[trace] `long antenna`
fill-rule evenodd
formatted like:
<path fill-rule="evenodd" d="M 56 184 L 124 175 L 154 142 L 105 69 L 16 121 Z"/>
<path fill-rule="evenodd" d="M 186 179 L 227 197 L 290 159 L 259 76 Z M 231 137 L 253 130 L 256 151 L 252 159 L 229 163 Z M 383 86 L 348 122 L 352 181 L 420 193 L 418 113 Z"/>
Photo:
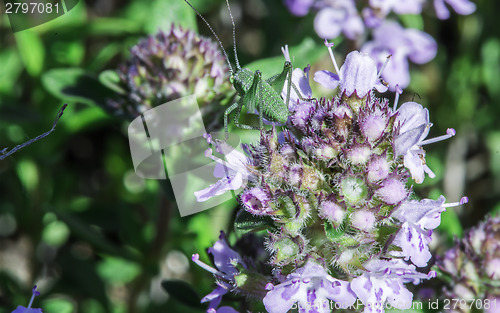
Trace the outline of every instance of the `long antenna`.
<path fill-rule="evenodd" d="M 230 7 L 228 0 L 226 0 L 227 5 L 231 21 L 232 25 L 233 37 L 233 46 L 235 58 L 236 66 L 238 70 L 241 69 L 238 58 L 237 53 L 235 34 L 235 25 L 234 21 Z"/>
<path fill-rule="evenodd" d="M 232 74 L 234 73 L 230 62 L 227 54 L 219 38 L 208 22 L 206 20 L 201 14 L 188 0 L 184 0 L 196 13 L 204 22 L 210 30 L 218 42 L 222 50 L 227 62 L 229 69 L 230 73 Z M 237 66 L 239 70 L 238 60 L 236 60 Z"/>

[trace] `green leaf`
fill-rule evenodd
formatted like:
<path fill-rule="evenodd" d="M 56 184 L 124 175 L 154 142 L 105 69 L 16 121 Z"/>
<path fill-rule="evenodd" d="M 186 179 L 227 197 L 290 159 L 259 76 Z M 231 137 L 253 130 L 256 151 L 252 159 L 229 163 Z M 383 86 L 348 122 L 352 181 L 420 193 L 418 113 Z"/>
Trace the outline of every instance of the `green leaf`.
<path fill-rule="evenodd" d="M 197 27 L 195 13 L 189 5 L 183 1 L 174 1 L 155 0 L 151 1 L 136 1 L 131 4 L 127 10 L 126 15 L 129 18 L 142 24 L 146 33 L 153 34 L 161 30 L 168 30 L 173 23 L 192 30 L 197 31 Z"/>
<path fill-rule="evenodd" d="M 0 52 L 0 69 L 0 92 L 10 93 L 13 89 L 13 87 L 16 83 L 20 74 L 22 71 L 22 64 L 19 55 L 16 50 L 11 48 Z"/>
<path fill-rule="evenodd" d="M 335 242 L 339 240 L 345 233 L 343 230 L 343 227 L 334 227 L 331 222 L 327 221 L 325 221 L 324 226 L 325 232 L 327 237 L 330 241 Z"/>
<path fill-rule="evenodd" d="M 70 231 L 65 223 L 60 221 L 54 221 L 45 226 L 42 235 L 42 237 L 45 242 L 50 245 L 56 247 L 62 246 L 67 240 L 69 236 Z"/>
<path fill-rule="evenodd" d="M 441 223 L 438 229 L 442 234 L 445 234 L 449 242 L 453 242 L 455 236 L 459 237 L 463 237 L 463 228 L 461 224 L 460 220 L 455 210 L 450 209 L 446 211 L 441 214 Z"/>
<path fill-rule="evenodd" d="M 494 177 L 499 177 L 500 175 L 500 131 L 491 131 L 487 136 L 486 142 L 487 144 L 490 156 L 490 167 Z"/>
<path fill-rule="evenodd" d="M 57 298 L 53 299 L 47 300 L 42 303 L 43 311 L 45 313 L 68 313 L 75 312 L 75 308 L 74 306 L 69 300 L 61 298 Z"/>
<path fill-rule="evenodd" d="M 83 25 L 85 28 L 81 30 L 88 32 L 89 35 L 112 35 L 116 36 L 120 35 L 137 34 L 141 33 L 141 25 L 133 21 L 127 19 L 117 18 L 99 18 L 92 21 L 92 23 L 87 23 Z"/>
<path fill-rule="evenodd" d="M 38 76 L 42 71 L 44 63 L 45 53 L 44 45 L 38 34 L 31 30 L 26 30 L 24 31 L 15 33 L 15 37 L 20 56 L 28 73 L 32 76 Z"/>
<path fill-rule="evenodd" d="M 303 68 L 310 64 L 314 63 L 327 53 L 327 49 L 322 45 L 316 44 L 314 40 L 308 37 L 306 38 L 297 46 L 289 47 L 290 55 L 292 62 L 294 68 Z M 281 56 L 272 57 L 252 62 L 244 67 L 248 68 L 253 71 L 260 70 L 265 78 L 271 77 L 271 76 L 282 72 L 285 60 L 284 55 L 279 55 Z"/>
<path fill-rule="evenodd" d="M 87 129 L 93 126 L 106 123 L 114 119 L 99 107 L 93 106 L 91 107 L 86 107 L 75 112 L 70 114 L 65 115 L 65 118 L 63 124 L 65 127 L 67 133 L 77 133 L 85 129 Z"/>
<path fill-rule="evenodd" d="M 420 30 L 423 30 L 424 22 L 421 14 L 404 14 L 399 16 L 405 28 L 412 28 Z"/>
<path fill-rule="evenodd" d="M 141 273 L 141 269 L 139 265 L 133 262 L 128 261 L 124 259 L 113 257 L 105 257 L 104 260 L 99 263 L 97 267 L 97 270 L 100 276 L 106 281 L 111 283 L 120 284 L 125 284 L 130 282 L 134 279 Z"/>
<path fill-rule="evenodd" d="M 91 74 L 80 68 L 68 68 L 64 69 L 56 69 L 48 71 L 42 76 L 42 82 L 45 88 L 54 96 L 65 101 L 72 101 L 79 102 L 91 105 L 98 105 L 104 107 L 107 99 L 117 95 L 113 91 L 106 87 L 96 78 Z"/>
<path fill-rule="evenodd" d="M 90 225 L 85 224 L 74 215 L 60 212 L 54 212 L 60 220 L 64 221 L 67 226 L 71 229 L 73 235 L 79 237 L 85 241 L 93 246 L 97 251 L 106 253 L 112 255 L 118 256 L 127 259 L 131 260 L 138 259 L 133 254 L 126 250 L 110 242 L 101 234 L 97 228 Z"/>
<path fill-rule="evenodd" d="M 398 227 L 387 225 L 382 225 L 378 227 L 378 241 L 381 242 L 386 242 L 389 236 L 396 233 L 399 229 Z"/>
<path fill-rule="evenodd" d="M 169 295 L 177 300 L 182 303 L 195 308 L 199 308 L 202 307 L 201 303 L 201 299 L 200 297 L 191 285 L 184 281 L 178 280 L 164 280 L 161 284 L 163 288 Z"/>
<path fill-rule="evenodd" d="M 106 70 L 99 74 L 99 80 L 103 85 L 116 92 L 120 94 L 125 94 L 126 92 L 124 89 L 119 86 L 120 78 L 118 74 L 115 70 Z"/>
<path fill-rule="evenodd" d="M 90 63 L 87 67 L 88 70 L 97 72 L 101 70 L 107 66 L 111 59 L 118 55 L 124 50 L 130 47 L 123 42 L 117 43 L 112 43 L 110 42 L 95 55 Z"/>
<path fill-rule="evenodd" d="M 240 210 L 237 215 L 235 221 L 235 229 L 239 236 L 246 233 L 258 231 L 270 228 L 274 226 L 273 220 L 269 217 L 259 217 L 255 216 L 248 212 L 244 210 Z"/>

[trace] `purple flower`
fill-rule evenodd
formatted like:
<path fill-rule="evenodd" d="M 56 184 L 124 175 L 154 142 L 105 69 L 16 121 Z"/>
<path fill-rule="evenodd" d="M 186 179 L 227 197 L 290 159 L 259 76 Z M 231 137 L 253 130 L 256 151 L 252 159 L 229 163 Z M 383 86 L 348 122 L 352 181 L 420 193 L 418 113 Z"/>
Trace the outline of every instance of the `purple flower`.
<path fill-rule="evenodd" d="M 240 255 L 235 251 L 229 247 L 225 237 L 225 233 L 221 231 L 219 238 L 212 247 L 208 249 L 208 253 L 212 254 L 216 268 L 216 269 L 200 261 L 198 253 L 193 255 L 192 259 L 197 265 L 210 272 L 217 278 L 217 285 L 216 289 L 204 297 L 201 302 L 205 302 L 210 301 L 209 308 L 216 308 L 220 304 L 223 295 L 234 289 L 234 277 L 239 274 L 239 270 L 235 266 L 236 263 L 240 264 L 244 267 L 246 267 Z"/>
<path fill-rule="evenodd" d="M 241 196 L 242 203 L 247 211 L 253 214 L 258 215 L 267 215 L 273 211 L 270 206 L 271 198 L 268 192 L 259 187 L 255 187 L 245 191 Z"/>
<path fill-rule="evenodd" d="M 381 187 L 376 192 L 377 196 L 381 198 L 385 202 L 390 205 L 396 204 L 404 200 L 408 196 L 408 192 L 406 189 L 405 184 L 401 181 L 395 178 L 389 178 L 384 180 Z"/>
<path fill-rule="evenodd" d="M 284 0 L 286 6 L 287 6 L 291 13 L 297 16 L 302 16 L 306 15 L 309 11 L 315 0 Z"/>
<path fill-rule="evenodd" d="M 194 192 L 198 202 L 202 202 L 216 196 L 220 195 L 229 190 L 236 190 L 245 185 L 248 180 L 253 174 L 248 169 L 248 158 L 242 153 L 236 150 L 223 141 L 215 143 L 217 152 L 225 156 L 226 161 L 220 159 L 212 155 L 212 149 L 210 148 L 205 152 L 205 156 L 214 160 L 217 162 L 214 169 L 214 176 L 221 179 L 216 183 L 202 190 Z M 209 137 L 208 142 L 213 143 Z"/>
<path fill-rule="evenodd" d="M 360 121 L 360 129 L 365 137 L 371 142 L 374 142 L 380 138 L 383 134 L 387 126 L 388 118 L 384 114 L 380 113 L 381 114 L 371 114 L 365 117 L 364 119 Z"/>
<path fill-rule="evenodd" d="M 310 99 L 312 96 L 312 91 L 309 82 L 309 77 L 310 65 L 303 70 L 297 68 L 293 70 L 291 80 L 293 84 L 297 88 L 301 95 L 299 96 L 294 88 L 290 88 L 289 110 L 293 110 L 298 104 L 308 103 L 308 102 L 300 99 Z M 291 62 L 291 61 L 287 44 L 282 50 L 286 60 L 287 61 Z M 283 99 L 286 99 L 288 90 L 288 81 L 285 82 L 281 95 Z"/>
<path fill-rule="evenodd" d="M 468 0 L 434 0 L 434 6 L 436 14 L 439 19 L 448 19 L 450 15 L 449 11 L 446 6 L 445 3 L 452 7 L 455 12 L 462 15 L 468 15 L 473 13 L 476 9 L 476 5 Z"/>
<path fill-rule="evenodd" d="M 385 16 L 389 14 L 392 11 L 397 14 L 420 14 L 423 6 L 424 2 L 423 0 L 370 0 L 370 6 L 378 10 Z"/>
<path fill-rule="evenodd" d="M 424 179 L 424 172 L 428 174 L 431 178 L 436 177 L 430 169 L 421 159 L 425 156 L 425 151 L 418 145 L 427 137 L 431 125 L 429 121 L 429 111 L 416 102 L 406 102 L 399 108 L 396 120 L 396 125 L 399 125 L 399 135 L 396 137 L 394 145 L 394 151 L 396 155 L 404 155 L 404 164 L 409 170 L 414 180 L 418 183 L 422 183 Z"/>
<path fill-rule="evenodd" d="M 331 58 L 338 75 L 325 70 L 321 71 L 315 73 L 314 80 L 327 88 L 334 89 L 340 84 L 340 89 L 341 93 L 345 92 L 347 97 L 349 97 L 355 93 L 357 97 L 362 98 L 375 87 L 379 92 L 383 92 L 388 89 L 380 83 L 375 62 L 369 55 L 357 51 L 353 51 L 348 54 L 344 63 L 340 69 L 338 67 L 333 55 L 331 48 L 332 45 L 325 41 L 325 45 L 329 48 Z"/>
<path fill-rule="evenodd" d="M 342 207 L 336 203 L 331 201 L 324 201 L 319 208 L 319 213 L 320 217 L 324 218 L 330 221 L 334 222 L 338 225 L 342 222 L 346 214 L 345 210 Z"/>
<path fill-rule="evenodd" d="M 410 259 L 416 265 L 420 267 L 426 266 L 431 256 L 428 246 L 431 240 L 431 232 L 428 231 L 434 229 L 440 224 L 440 219 L 441 213 L 446 210 L 443 206 L 445 199 L 443 195 L 437 200 L 432 200 L 426 199 L 419 201 L 410 200 L 404 203 L 396 210 L 392 216 L 398 219 L 402 224 L 401 228 L 394 239 L 394 244 L 402 248 L 402 252 L 406 260 Z"/>
<path fill-rule="evenodd" d="M 288 275 L 285 281 L 278 285 L 274 286 L 270 283 L 266 287 L 269 291 L 263 300 L 266 310 L 270 313 L 285 313 L 292 308 L 293 305 L 298 302 L 300 312 L 319 313 L 325 313 L 330 312 L 330 303 L 327 299 L 333 300 L 343 308 L 350 306 L 354 303 L 356 298 L 349 286 L 348 282 L 338 280 L 328 275 L 322 266 L 313 261 L 309 260 L 305 266 Z"/>
<path fill-rule="evenodd" d="M 397 110 L 398 114 L 395 125 L 399 125 L 399 133 L 396 137 L 394 143 L 394 149 L 395 155 L 404 155 L 404 164 L 411 174 L 416 183 L 422 183 L 426 172 L 432 178 L 436 177 L 430 169 L 425 162 L 425 152 L 421 146 L 447 139 L 455 135 L 454 129 L 448 129 L 446 135 L 441 136 L 428 140 L 424 140 L 427 136 L 432 125 L 429 121 L 429 111 L 416 102 L 406 102 Z"/>
<path fill-rule="evenodd" d="M 441 195 L 438 200 L 425 199 L 420 201 L 413 200 L 405 202 L 394 212 L 392 216 L 398 219 L 403 225 L 396 235 L 393 243 L 401 248 L 406 261 L 410 259 L 417 267 L 425 267 L 431 256 L 428 246 L 431 240 L 432 230 L 438 227 L 440 223 L 441 214 L 448 207 L 456 206 L 464 204 L 469 200 L 466 197 L 462 198 L 460 202 L 456 203 L 445 204 L 445 197 Z"/>
<path fill-rule="evenodd" d="M 392 57 L 384 69 L 381 74 L 384 80 L 389 83 L 389 87 L 393 92 L 397 83 L 402 89 L 409 85 L 410 80 L 408 59 L 415 63 L 420 64 L 427 63 L 435 57 L 437 50 L 437 45 L 434 39 L 426 33 L 415 29 L 405 29 L 395 22 L 391 21 L 387 21 L 373 31 L 373 40 L 366 43 L 362 46 L 362 51 L 369 54 L 378 62 L 378 66 L 381 68 L 390 54 Z"/>
<path fill-rule="evenodd" d="M 390 169 L 390 165 L 387 161 L 385 157 L 381 156 L 372 156 L 372 158 L 369 162 L 367 168 L 367 178 L 369 182 L 374 183 L 374 182 L 382 180 L 388 177 Z"/>
<path fill-rule="evenodd" d="M 28 307 L 25 307 L 20 305 L 11 313 L 42 313 L 42 309 L 38 308 L 31 308 L 31 306 L 33 302 L 35 297 L 40 295 L 40 292 L 36 291 L 37 287 L 36 285 L 35 285 L 32 290 L 32 296 L 29 303 Z"/>
<path fill-rule="evenodd" d="M 232 308 L 227 306 L 225 306 L 217 309 L 213 308 L 208 309 L 207 312 L 208 313 L 239 313 L 239 312 Z"/>
<path fill-rule="evenodd" d="M 321 38 L 332 39 L 337 37 L 342 33 L 344 33 L 346 37 L 352 40 L 364 32 L 364 27 L 362 19 L 359 15 L 356 8 L 356 3 L 352 0 L 335 0 L 328 6 L 319 11 L 315 18 L 314 25 L 316 32 Z"/>
<path fill-rule="evenodd" d="M 428 275 L 417 272 L 415 266 L 407 264 L 403 261 L 399 259 L 389 261 L 374 259 L 367 262 L 363 265 L 367 271 L 360 276 L 353 279 L 350 285 L 352 289 L 365 306 L 364 313 L 373 313 L 371 312 L 383 313 L 386 300 L 392 306 L 398 309 L 409 309 L 412 305 L 413 294 L 405 288 L 404 283 L 411 282 L 417 284 L 423 279 L 429 279 L 435 276 L 435 272 L 431 271 Z"/>

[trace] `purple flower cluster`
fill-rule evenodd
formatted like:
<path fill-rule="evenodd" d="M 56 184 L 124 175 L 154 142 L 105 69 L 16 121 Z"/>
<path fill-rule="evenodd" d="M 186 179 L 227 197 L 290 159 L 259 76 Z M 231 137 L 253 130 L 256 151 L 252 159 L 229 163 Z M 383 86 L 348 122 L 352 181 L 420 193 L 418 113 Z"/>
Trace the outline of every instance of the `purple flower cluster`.
<path fill-rule="evenodd" d="M 241 210 L 255 219 L 257 228 L 265 227 L 267 231 L 265 246 L 270 253 L 267 275 L 247 266 L 236 252 L 230 248 L 222 237 L 209 251 L 214 257 L 215 269 L 199 262 L 197 255 L 193 260 L 217 276 L 218 288 L 203 300 L 217 301 L 209 306 L 214 310 L 219 305 L 220 297 L 229 291 L 241 292 L 262 300 L 269 313 L 284 313 L 297 306 L 300 312 L 330 312 L 332 302 L 338 308 L 350 308 L 358 298 L 363 304 L 365 312 L 383 312 L 386 303 L 400 309 L 409 309 L 414 295 L 405 287 L 406 283 L 418 284 L 421 280 L 435 277 L 436 272 L 420 273 L 416 267 L 426 267 L 431 257 L 429 245 L 432 239 L 432 231 L 439 226 L 441 213 L 449 207 L 461 205 L 468 201 L 466 196 L 456 203 L 445 203 L 445 198 L 414 200 L 411 189 L 407 186 L 410 176 L 417 183 L 422 183 L 426 174 L 435 176 L 426 164 L 423 145 L 449 138 L 456 133 L 450 128 L 446 135 L 426 140 L 430 126 L 428 111 L 416 102 L 407 102 L 398 107 L 398 96 L 390 108 L 388 99 L 379 99 L 374 96 L 373 89 L 383 90 L 384 86 L 380 83 L 375 60 L 363 52 L 353 51 L 339 69 L 332 55 L 337 74 L 326 71 L 317 72 L 314 77 L 315 81 L 331 88 L 339 87 L 339 94 L 332 99 L 302 101 L 298 96 L 290 106 L 290 117 L 282 132 L 276 130 L 262 131 L 260 142 L 246 146 L 247 156 L 240 154 L 221 168 L 221 172 L 232 173 L 230 179 L 221 179 L 219 187 L 204 189 L 202 200 L 239 187 L 234 184 L 238 175 L 246 177 L 245 189 L 240 197 Z M 307 69 L 303 72 L 299 69 L 292 79 L 299 92 L 311 90 L 307 78 Z M 285 58 L 289 58 L 288 51 L 284 49 Z"/>
<path fill-rule="evenodd" d="M 370 0 L 367 7 L 360 7 L 360 1 L 350 0 L 332 0 L 328 1 L 312 0 L 284 0 L 285 4 L 293 15 L 303 16 L 312 11 L 317 12 L 314 23 L 315 32 L 322 38 L 332 39 L 342 35 L 356 44 L 363 43 L 367 33 L 371 34 L 372 40 L 365 42 L 360 49 L 376 59 L 379 70 L 387 56 L 392 55 L 391 61 L 381 76 L 389 83 L 390 90 L 394 91 L 396 82 L 403 89 L 410 83 L 408 60 L 417 64 L 427 63 L 434 58 L 437 50 L 437 44 L 431 36 L 422 31 L 415 29 L 405 29 L 394 20 L 392 16 L 408 14 L 421 14 L 426 6 L 431 5 L 425 0 Z M 468 15 L 475 11 L 476 5 L 468 0 L 432 0 L 436 16 L 440 19 L 447 19 L 450 15 L 448 7 L 452 8 L 457 14 Z"/>
<path fill-rule="evenodd" d="M 437 268 L 442 274 L 442 276 L 447 283 L 443 293 L 448 299 L 458 298 L 470 301 L 479 301 L 483 307 L 485 313 L 491 313 L 498 312 L 500 304 L 500 286 L 498 283 L 500 280 L 500 217 L 489 216 L 483 221 L 465 233 L 464 238 L 455 242 L 455 246 L 437 259 Z M 449 311 L 455 313 L 468 313 L 472 312 L 470 305 L 466 306 L 458 306 Z"/>
<path fill-rule="evenodd" d="M 195 94 L 204 116 L 215 119 L 222 113 L 223 107 L 219 103 L 233 99 L 234 93 L 229 79 L 226 75 L 228 67 L 217 43 L 210 39 L 200 36 L 196 32 L 172 25 L 170 30 L 146 37 L 140 41 L 130 49 L 130 58 L 116 70 L 119 80 L 114 88 L 118 93 L 117 97 L 107 101 L 107 108 L 114 114 L 132 119 L 152 108 L 181 97 Z"/>

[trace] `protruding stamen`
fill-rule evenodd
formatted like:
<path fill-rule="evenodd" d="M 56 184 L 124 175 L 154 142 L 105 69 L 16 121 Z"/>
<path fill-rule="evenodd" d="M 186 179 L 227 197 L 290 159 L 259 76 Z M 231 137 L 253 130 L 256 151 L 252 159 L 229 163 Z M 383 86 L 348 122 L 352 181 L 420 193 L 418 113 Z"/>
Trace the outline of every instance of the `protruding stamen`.
<path fill-rule="evenodd" d="M 285 45 L 285 47 L 281 47 L 281 50 L 284 55 L 284 56 L 286 60 L 286 61 L 291 62 L 288 46 L 289 45 Z"/>
<path fill-rule="evenodd" d="M 209 309 L 205 312 L 210 313 L 216 313 L 216 309 L 212 308 Z"/>
<path fill-rule="evenodd" d="M 468 203 L 469 200 L 468 197 L 465 196 L 461 198 L 459 202 L 447 203 L 446 203 L 441 206 L 445 208 L 459 206 Z"/>
<path fill-rule="evenodd" d="M 212 158 L 212 154 L 213 152 L 211 148 L 207 148 L 209 149 L 206 149 L 204 154 L 205 156 L 205 157 L 213 159 Z"/>
<path fill-rule="evenodd" d="M 334 43 L 329 43 L 326 38 L 324 41 L 325 47 L 326 45 L 329 49 L 330 48 L 334 46 Z"/>
<path fill-rule="evenodd" d="M 403 91 L 399 86 L 397 83 L 395 86 L 395 93 L 396 91 L 395 98 L 393 107 L 393 111 L 395 112 L 397 108 L 399 100 L 399 98 Z"/>
<path fill-rule="evenodd" d="M 325 45 L 328 49 L 330 56 L 335 68 L 337 74 L 340 75 L 340 71 L 335 59 L 332 49 L 331 49 L 334 45 L 334 43 L 330 43 L 325 39 L 324 43 Z"/>
<path fill-rule="evenodd" d="M 213 151 L 212 148 L 207 148 L 209 149 L 205 150 L 205 157 L 209 158 L 222 165 L 225 167 L 230 169 L 236 172 L 241 171 L 241 169 L 227 161 L 221 159 L 213 155 Z M 222 153 L 220 154 L 227 155 L 218 150 L 217 152 Z"/>
<path fill-rule="evenodd" d="M 267 283 L 265 286 L 265 290 L 270 291 L 274 289 L 274 285 L 271 283 Z"/>
<path fill-rule="evenodd" d="M 428 278 L 429 279 L 437 277 L 437 272 L 435 271 L 430 271 L 427 276 Z"/>
<path fill-rule="evenodd" d="M 388 56 L 385 61 L 377 75 L 378 78 L 380 78 L 383 71 L 387 65 L 389 61 L 392 56 L 392 54 Z"/>
<path fill-rule="evenodd" d="M 40 292 L 36 291 L 37 287 L 36 285 L 35 285 L 32 290 L 32 295 L 29 303 L 27 309 L 31 308 L 33 302 L 35 297 L 40 295 Z"/>
<path fill-rule="evenodd" d="M 447 134 L 445 135 L 444 135 L 430 139 L 425 140 L 420 143 L 420 145 L 424 145 L 433 143 L 448 139 L 456 135 L 456 131 L 452 128 L 448 128 L 447 130 Z"/>
<path fill-rule="evenodd" d="M 463 205 L 469 202 L 469 198 L 466 196 L 465 196 L 461 198 L 459 203 L 461 204 L 459 205 Z"/>
<path fill-rule="evenodd" d="M 199 254 L 193 254 L 192 257 L 192 261 L 202 268 L 213 274 L 224 278 L 227 276 L 223 274 L 223 273 L 208 265 L 199 260 Z"/>
<path fill-rule="evenodd" d="M 206 132 L 203 136 L 203 138 L 205 138 L 206 139 L 208 144 L 212 144 L 213 143 L 211 134 L 207 133 Z"/>
<path fill-rule="evenodd" d="M 309 75 L 311 67 L 309 63 L 304 69 L 305 70 L 303 70 L 307 77 L 308 82 L 309 80 Z"/>

